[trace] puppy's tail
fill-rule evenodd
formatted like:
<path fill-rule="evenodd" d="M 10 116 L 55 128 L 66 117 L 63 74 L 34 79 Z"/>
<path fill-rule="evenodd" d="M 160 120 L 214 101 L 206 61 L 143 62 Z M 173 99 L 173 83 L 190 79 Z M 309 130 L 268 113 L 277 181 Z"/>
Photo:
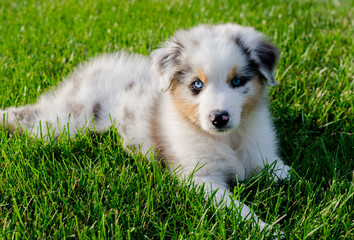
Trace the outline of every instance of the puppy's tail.
<path fill-rule="evenodd" d="M 91 96 L 90 98 L 81 99 L 62 88 L 63 89 L 58 89 L 52 94 L 43 95 L 38 102 L 32 105 L 28 105 L 17 107 L 11 107 L 4 110 L 0 109 L 0 130 L 6 130 L 10 133 L 17 132 L 21 134 L 26 133 L 32 136 L 40 138 L 51 136 L 57 137 L 60 133 L 64 131 L 72 136 L 85 129 L 94 130 L 100 132 L 109 127 L 109 119 L 107 122 L 107 117 L 103 118 L 103 108 L 99 101 L 95 101 L 95 97 Z"/>
<path fill-rule="evenodd" d="M 61 131 L 68 131 L 71 135 L 75 135 L 79 129 L 83 129 L 87 126 L 92 126 L 94 122 L 92 115 L 87 118 L 79 113 L 72 113 L 67 109 L 58 109 L 58 106 L 43 106 L 43 104 L 36 104 L 34 105 L 30 105 L 22 106 L 17 108 L 13 107 L 4 110 L 0 110 L 0 129 L 6 131 L 10 134 L 17 132 L 20 134 L 27 133 L 33 136 L 41 138 L 45 136 L 50 135 L 57 137 Z"/>

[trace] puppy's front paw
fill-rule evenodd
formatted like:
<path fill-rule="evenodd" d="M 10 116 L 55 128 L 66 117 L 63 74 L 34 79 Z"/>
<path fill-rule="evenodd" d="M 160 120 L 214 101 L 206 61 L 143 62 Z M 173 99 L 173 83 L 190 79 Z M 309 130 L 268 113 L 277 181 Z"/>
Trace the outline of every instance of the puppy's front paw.
<path fill-rule="evenodd" d="M 283 165 L 278 166 L 274 171 L 274 173 L 277 181 L 278 180 L 283 180 L 288 178 L 291 168 L 289 166 L 285 165 L 281 164 Z"/>
<path fill-rule="evenodd" d="M 284 239 L 284 234 L 279 228 L 279 226 L 275 226 L 268 224 L 264 223 L 263 221 L 259 221 L 258 224 L 259 228 L 262 233 L 263 234 L 269 239 Z"/>

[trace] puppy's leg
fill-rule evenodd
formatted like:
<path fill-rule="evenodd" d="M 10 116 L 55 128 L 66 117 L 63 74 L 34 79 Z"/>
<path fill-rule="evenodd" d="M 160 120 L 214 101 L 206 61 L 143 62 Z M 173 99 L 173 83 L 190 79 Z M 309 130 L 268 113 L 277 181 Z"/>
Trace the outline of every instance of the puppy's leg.
<path fill-rule="evenodd" d="M 76 135 L 79 129 L 90 128 L 96 127 L 94 130 L 101 131 L 109 126 L 110 122 L 108 112 L 105 112 L 104 105 L 100 100 L 100 96 L 94 94 L 94 88 L 87 84 L 80 88 L 74 79 L 63 82 L 61 86 L 52 93 L 41 96 L 38 102 L 32 105 L 21 106 L 17 108 L 11 107 L 4 110 L 0 110 L 0 128 L 10 131 L 10 133 L 18 129 L 20 133 L 27 131 L 31 136 L 42 137 L 48 134 L 54 134 L 55 138 L 61 131 L 66 130 L 72 135 Z"/>
<path fill-rule="evenodd" d="M 225 204 L 226 207 L 231 207 L 240 208 L 240 212 L 241 216 L 244 220 L 248 220 L 252 219 L 254 226 L 258 225 L 262 232 L 268 225 L 257 217 L 257 216 L 247 205 L 243 204 L 239 201 L 233 199 L 233 195 L 230 191 L 227 183 L 221 180 L 213 180 L 213 178 L 207 177 L 193 176 L 193 182 L 200 186 L 204 185 L 205 193 L 206 198 L 210 198 L 214 192 L 215 193 L 214 198 L 216 204 Z"/>
<path fill-rule="evenodd" d="M 274 166 L 274 175 L 276 178 L 275 180 L 288 178 L 290 167 L 284 164 L 278 154 L 278 146 L 275 133 L 273 125 L 269 116 L 268 110 L 264 109 L 265 113 L 260 112 L 260 114 L 251 121 L 252 125 L 249 129 L 247 141 L 245 143 L 240 153 L 240 157 L 243 163 L 246 168 L 248 173 L 257 172 L 263 169 L 266 165 L 270 165 Z"/>
<path fill-rule="evenodd" d="M 278 155 L 275 150 L 270 149 L 266 149 L 266 151 L 261 151 L 263 150 L 259 147 L 263 145 L 249 144 L 244 150 L 241 155 L 242 161 L 249 164 L 248 175 L 253 173 L 254 171 L 258 172 L 263 169 L 267 165 L 271 165 L 269 166 L 274 167 L 273 172 L 276 181 L 279 180 L 283 180 L 287 178 L 289 174 L 291 168 L 284 163 Z"/>

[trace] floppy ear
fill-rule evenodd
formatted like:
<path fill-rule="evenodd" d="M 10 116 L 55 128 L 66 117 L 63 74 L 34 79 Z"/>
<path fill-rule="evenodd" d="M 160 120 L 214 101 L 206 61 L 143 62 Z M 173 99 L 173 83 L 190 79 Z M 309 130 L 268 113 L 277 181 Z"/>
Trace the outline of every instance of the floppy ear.
<path fill-rule="evenodd" d="M 235 35 L 231 38 L 234 43 L 239 47 L 240 47 L 244 54 L 248 56 L 252 68 L 255 68 L 268 84 L 272 86 L 277 85 L 273 75 L 273 71 L 277 63 L 278 59 L 278 49 L 273 45 L 265 40 L 262 33 L 257 32 L 252 28 L 244 28 L 244 33 L 241 35 Z"/>
<path fill-rule="evenodd" d="M 254 50 L 253 54 L 251 54 L 251 59 L 255 61 L 258 66 L 258 70 L 259 72 L 269 85 L 272 86 L 277 85 L 273 75 L 273 71 L 278 61 L 278 49 L 273 45 L 263 40 L 257 44 L 255 49 Z"/>
<path fill-rule="evenodd" d="M 161 48 L 154 50 L 151 54 L 153 67 L 159 76 L 159 85 L 161 91 L 167 91 L 170 86 L 172 82 L 173 78 L 178 70 L 178 67 L 181 61 L 181 54 L 184 47 L 178 40 L 177 38 L 172 38 L 163 44 Z"/>

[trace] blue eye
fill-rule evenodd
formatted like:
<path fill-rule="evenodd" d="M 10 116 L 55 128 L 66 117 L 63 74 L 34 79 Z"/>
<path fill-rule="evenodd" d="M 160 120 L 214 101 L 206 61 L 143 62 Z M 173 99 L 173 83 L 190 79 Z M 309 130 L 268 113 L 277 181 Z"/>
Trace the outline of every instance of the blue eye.
<path fill-rule="evenodd" d="M 201 90 L 203 87 L 203 82 L 201 80 L 197 80 L 193 82 L 192 85 L 195 90 Z"/>
<path fill-rule="evenodd" d="M 233 78 L 231 82 L 232 86 L 236 87 L 240 85 L 241 81 L 239 78 L 234 78 L 234 80 Z"/>
<path fill-rule="evenodd" d="M 234 88 L 242 86 L 245 84 L 246 84 L 247 80 L 246 78 L 240 76 L 236 76 L 231 80 L 230 84 L 232 88 Z"/>

